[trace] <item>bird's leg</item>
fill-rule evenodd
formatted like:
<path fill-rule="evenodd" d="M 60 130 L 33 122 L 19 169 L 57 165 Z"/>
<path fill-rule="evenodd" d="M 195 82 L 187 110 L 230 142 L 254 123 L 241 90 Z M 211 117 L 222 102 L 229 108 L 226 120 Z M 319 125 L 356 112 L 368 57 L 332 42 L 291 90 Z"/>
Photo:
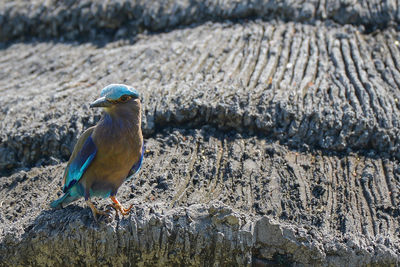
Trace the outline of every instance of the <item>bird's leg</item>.
<path fill-rule="evenodd" d="M 108 216 L 110 212 L 111 211 L 99 211 L 90 200 L 86 200 L 87 205 L 91 208 L 93 216 L 96 222 L 98 221 L 97 219 L 97 215 L 104 215 Z"/>
<path fill-rule="evenodd" d="M 110 197 L 114 204 L 109 205 L 112 207 L 118 212 L 118 211 L 122 213 L 121 214 L 125 216 L 126 215 L 128 215 L 133 206 L 133 204 L 127 209 L 123 208 L 119 201 L 114 197 L 116 196 L 110 196 Z"/>

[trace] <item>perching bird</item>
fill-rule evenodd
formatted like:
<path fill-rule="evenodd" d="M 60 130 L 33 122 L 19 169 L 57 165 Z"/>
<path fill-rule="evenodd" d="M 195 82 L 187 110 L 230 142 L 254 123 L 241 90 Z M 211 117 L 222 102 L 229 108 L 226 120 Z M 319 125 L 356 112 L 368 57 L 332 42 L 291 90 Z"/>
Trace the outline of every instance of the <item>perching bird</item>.
<path fill-rule="evenodd" d="M 102 90 L 99 98 L 90 104 L 90 108 L 103 107 L 105 111 L 97 125 L 86 130 L 80 137 L 74 149 L 64 173 L 64 184 L 63 189 L 64 195 L 51 203 L 52 208 L 65 205 L 83 196 L 91 210 L 96 221 L 98 214 L 107 214 L 106 212 L 97 210 L 90 198 L 95 196 L 104 198 L 110 197 L 113 202 L 112 206 L 123 215 L 127 215 L 132 207 L 125 209 L 115 197 L 118 189 L 123 182 L 139 171 L 142 164 L 144 149 L 141 127 L 141 105 L 138 92 L 130 86 L 119 84 L 111 84 Z"/>

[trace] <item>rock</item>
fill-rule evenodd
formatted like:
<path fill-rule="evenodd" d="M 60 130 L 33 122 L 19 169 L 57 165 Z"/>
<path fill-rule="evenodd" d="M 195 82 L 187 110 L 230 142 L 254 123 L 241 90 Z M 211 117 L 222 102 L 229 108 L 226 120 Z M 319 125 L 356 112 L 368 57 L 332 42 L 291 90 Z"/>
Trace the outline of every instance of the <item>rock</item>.
<path fill-rule="evenodd" d="M 361 25 L 366 32 L 372 32 L 378 29 L 385 28 L 393 22 L 399 23 L 399 15 L 396 9 L 396 2 L 389 0 L 382 4 L 378 2 L 371 3 L 367 0 L 353 2 L 337 0 L 324 2 L 313 0 L 301 4 L 293 0 L 276 1 L 270 0 L 255 0 L 243 2 L 230 0 L 224 1 L 176 1 L 168 0 L 138 1 L 133 3 L 127 0 L 119 1 L 97 1 L 91 0 L 59 2 L 54 0 L 45 2 L 38 0 L 26 2 L 28 1 L 16 0 L 0 5 L 0 41 L 21 40 L 32 38 L 59 38 L 63 40 L 117 38 L 131 38 L 144 30 L 157 31 L 163 31 L 181 26 L 202 23 L 212 20 L 233 20 L 250 18 L 260 18 L 264 20 L 280 19 L 285 21 L 308 22 L 314 22 L 320 20 L 330 20 L 343 25 L 350 24 Z"/>
<path fill-rule="evenodd" d="M 359 1 L 354 4 L 345 1 L 309 2 L 299 5 L 292 1 L 204 2 L 192 1 L 94 2 L 86 1 L 30 1 L 8 1 L 0 6 L 0 40 L 10 42 L 2 44 L 0 54 L 0 257 L 0 266 L 31 265 L 170 265 L 261 266 L 270 264 L 332 266 L 396 265 L 399 261 L 400 172 L 399 167 L 399 60 L 396 8 L 389 0 L 379 7 L 373 2 Z M 105 219 L 97 225 L 82 200 L 62 209 L 52 211 L 47 204 L 60 195 L 61 177 L 78 135 L 99 120 L 101 110 L 93 111 L 87 106 L 105 85 L 117 82 L 130 84 L 140 92 L 143 104 L 143 126 L 147 151 L 141 172 L 128 184 L 123 184 L 117 196 L 124 205 L 135 204 L 130 217 Z M 102 200 L 96 204 L 104 209 L 107 201 Z"/>

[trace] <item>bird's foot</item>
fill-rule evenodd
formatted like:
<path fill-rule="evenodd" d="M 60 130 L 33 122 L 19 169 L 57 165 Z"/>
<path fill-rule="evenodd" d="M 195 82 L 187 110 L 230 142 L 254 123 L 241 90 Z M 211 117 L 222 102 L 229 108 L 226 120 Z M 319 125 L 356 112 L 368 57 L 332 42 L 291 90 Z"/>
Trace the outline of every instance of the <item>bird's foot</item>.
<path fill-rule="evenodd" d="M 124 216 L 129 214 L 133 206 L 133 204 L 131 204 L 129 208 L 125 209 L 115 197 L 112 196 L 110 197 L 113 202 L 114 202 L 113 204 L 109 204 L 109 206 L 115 209 L 118 214 L 118 211 Z"/>
<path fill-rule="evenodd" d="M 86 200 L 86 202 L 91 209 L 92 211 L 93 216 L 96 222 L 98 222 L 98 218 L 99 214 L 101 216 L 103 215 L 108 217 L 109 215 L 110 217 L 110 210 L 105 211 L 101 211 L 96 208 L 92 202 L 88 200 L 87 202 Z"/>
<path fill-rule="evenodd" d="M 124 216 L 129 214 L 131 209 L 132 209 L 133 205 L 133 204 L 127 209 L 124 208 L 120 205 L 114 204 L 109 204 L 109 206 L 115 209 L 117 213 L 119 211 L 123 216 L 124 214 Z"/>

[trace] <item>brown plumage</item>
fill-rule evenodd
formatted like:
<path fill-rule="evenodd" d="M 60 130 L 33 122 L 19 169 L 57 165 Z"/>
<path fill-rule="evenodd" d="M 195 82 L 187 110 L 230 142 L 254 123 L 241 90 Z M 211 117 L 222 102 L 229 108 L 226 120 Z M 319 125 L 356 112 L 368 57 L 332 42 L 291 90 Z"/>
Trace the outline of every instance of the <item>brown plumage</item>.
<path fill-rule="evenodd" d="M 126 216 L 130 209 L 124 209 L 115 197 L 118 189 L 131 173 L 137 172 L 140 168 L 143 157 L 143 140 L 141 128 L 141 105 L 138 93 L 134 89 L 124 85 L 110 85 L 103 89 L 100 98 L 91 104 L 91 107 L 105 107 L 105 112 L 97 125 L 86 130 L 79 139 L 75 147 L 68 164 L 64 176 L 64 191 L 65 195 L 52 203 L 53 207 L 71 202 L 80 197 L 84 196 L 95 217 L 99 214 L 105 214 L 96 209 L 90 200 L 92 196 L 110 197 L 114 203 L 112 206 Z"/>

